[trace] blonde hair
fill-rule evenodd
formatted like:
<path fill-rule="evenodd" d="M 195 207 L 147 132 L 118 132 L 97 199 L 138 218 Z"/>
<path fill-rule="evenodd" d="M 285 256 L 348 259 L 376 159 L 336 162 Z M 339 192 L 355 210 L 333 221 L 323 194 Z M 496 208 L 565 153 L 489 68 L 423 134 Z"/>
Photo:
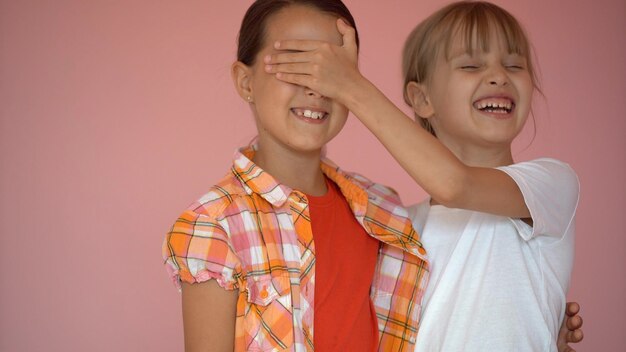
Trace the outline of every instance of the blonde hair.
<path fill-rule="evenodd" d="M 527 66 L 534 88 L 540 92 L 537 76 L 533 68 L 531 56 L 531 47 L 526 34 L 519 22 L 508 12 L 500 7 L 491 3 L 482 1 L 461 1 L 447 5 L 424 20 L 411 32 L 404 45 L 403 54 L 404 100 L 410 106 L 412 105 L 406 90 L 407 84 L 412 81 L 419 83 L 427 84 L 435 68 L 436 60 L 443 48 L 445 57 L 449 58 L 451 48 L 457 38 L 462 39 L 461 43 L 469 55 L 478 47 L 484 51 L 489 51 L 490 35 L 497 33 L 506 43 L 508 52 L 517 54 L 526 58 Z M 416 114 L 416 118 L 424 128 L 435 136 L 435 132 L 427 119 L 421 118 Z"/>

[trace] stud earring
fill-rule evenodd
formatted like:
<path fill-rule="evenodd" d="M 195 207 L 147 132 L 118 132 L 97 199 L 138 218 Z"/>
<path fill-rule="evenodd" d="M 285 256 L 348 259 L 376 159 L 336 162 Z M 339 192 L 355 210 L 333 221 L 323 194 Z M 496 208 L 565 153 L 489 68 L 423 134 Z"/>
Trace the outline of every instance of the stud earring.
<path fill-rule="evenodd" d="M 251 102 L 251 97 L 249 96 L 247 96 L 247 101 L 250 102 Z"/>

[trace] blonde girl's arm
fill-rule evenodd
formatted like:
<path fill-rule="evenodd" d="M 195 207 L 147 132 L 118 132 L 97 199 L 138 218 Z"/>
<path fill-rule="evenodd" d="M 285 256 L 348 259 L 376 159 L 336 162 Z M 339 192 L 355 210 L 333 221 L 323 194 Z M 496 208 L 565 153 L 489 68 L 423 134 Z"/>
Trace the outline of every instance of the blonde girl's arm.
<path fill-rule="evenodd" d="M 234 348 L 237 291 L 228 291 L 219 286 L 214 279 L 200 283 L 189 284 L 182 282 L 182 303 L 185 347 L 185 352 L 204 352 L 208 351 L 217 352 L 232 352 Z"/>
<path fill-rule="evenodd" d="M 510 176 L 496 169 L 467 166 L 439 141 L 416 123 L 391 102 L 388 98 L 360 73 L 356 64 L 356 48 L 354 30 L 338 19 L 338 28 L 344 39 L 342 47 L 323 42 L 302 40 L 286 40 L 275 44 L 276 48 L 287 52 L 272 55 L 265 58 L 267 72 L 276 73 L 277 78 L 284 81 L 308 87 L 345 105 L 375 135 L 398 162 L 409 174 L 435 201 L 448 207 L 468 209 L 516 218 L 529 218 L 530 214 L 520 189 Z"/>

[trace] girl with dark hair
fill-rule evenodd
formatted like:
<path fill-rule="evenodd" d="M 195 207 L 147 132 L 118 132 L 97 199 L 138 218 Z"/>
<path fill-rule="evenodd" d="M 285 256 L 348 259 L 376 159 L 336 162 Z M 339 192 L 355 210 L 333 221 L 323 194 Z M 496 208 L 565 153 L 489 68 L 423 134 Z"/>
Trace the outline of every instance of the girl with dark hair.
<path fill-rule="evenodd" d="M 323 148 L 343 127 L 349 112 L 344 106 L 312 89 L 283 82 L 264 71 L 263 57 L 278 52 L 272 44 L 279 39 L 308 39 L 343 45 L 337 26 L 355 26 L 352 16 L 340 0 L 308 1 L 262 0 L 254 2 L 244 17 L 239 36 L 238 61 L 232 65 L 232 77 L 238 93 L 251 108 L 258 130 L 258 140 L 254 146 L 240 149 L 235 155 L 232 167 L 228 174 L 179 217 L 166 237 L 163 248 L 164 259 L 177 285 L 181 287 L 186 351 L 310 351 L 314 349 L 322 351 L 409 351 L 415 342 L 421 301 L 428 275 L 425 252 L 397 195 L 389 188 L 373 183 L 361 176 L 343 171 L 321 155 Z M 353 46 L 358 43 L 354 32 Z"/>

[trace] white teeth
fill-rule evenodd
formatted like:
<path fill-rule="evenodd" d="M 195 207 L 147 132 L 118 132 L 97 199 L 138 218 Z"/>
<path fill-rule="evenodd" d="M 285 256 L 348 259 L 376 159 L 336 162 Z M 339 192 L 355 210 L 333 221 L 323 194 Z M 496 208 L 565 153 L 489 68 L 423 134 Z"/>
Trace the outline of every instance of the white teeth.
<path fill-rule="evenodd" d="M 481 102 L 477 104 L 478 109 L 493 108 L 505 109 L 509 110 L 513 107 L 511 102 L 498 102 L 500 103 L 492 102 Z"/>
<path fill-rule="evenodd" d="M 320 112 L 308 110 L 299 111 L 299 110 L 295 113 L 299 116 L 303 116 L 309 118 L 318 120 L 323 118 L 326 114 L 325 112 Z"/>

